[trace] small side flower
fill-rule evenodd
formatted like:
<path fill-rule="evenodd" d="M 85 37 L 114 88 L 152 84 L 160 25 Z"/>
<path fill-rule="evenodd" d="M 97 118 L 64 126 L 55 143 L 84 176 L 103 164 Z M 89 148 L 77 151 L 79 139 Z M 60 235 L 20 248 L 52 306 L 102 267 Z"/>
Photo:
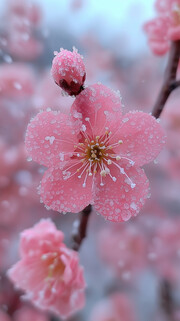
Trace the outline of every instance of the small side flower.
<path fill-rule="evenodd" d="M 83 269 L 79 264 L 79 260 L 78 253 L 66 247 L 66 246 L 63 242 L 63 233 L 57 229 L 52 221 L 48 219 L 42 220 L 32 228 L 25 230 L 21 233 L 20 244 L 20 255 L 21 259 L 7 272 L 10 279 L 16 287 L 25 291 L 24 298 L 29 300 L 37 307 L 43 310 L 52 312 L 63 318 L 67 318 L 78 310 L 83 308 L 85 301 L 84 291 L 85 287 L 85 283 L 83 275 Z"/>
<path fill-rule="evenodd" d="M 144 30 L 147 34 L 148 40 L 149 45 L 152 51 L 156 55 L 160 55 L 160 56 L 165 54 L 169 51 L 171 42 L 180 40 L 180 0 L 156 0 L 155 4 L 155 8 L 158 15 L 153 19 L 144 24 Z"/>

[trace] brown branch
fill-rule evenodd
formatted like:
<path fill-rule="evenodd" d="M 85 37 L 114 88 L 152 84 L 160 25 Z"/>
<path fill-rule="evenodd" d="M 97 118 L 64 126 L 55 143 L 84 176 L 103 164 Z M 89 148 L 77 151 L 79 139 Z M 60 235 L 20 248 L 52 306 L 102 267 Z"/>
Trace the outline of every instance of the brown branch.
<path fill-rule="evenodd" d="M 73 250 L 78 251 L 80 247 L 83 240 L 86 236 L 88 221 L 92 210 L 92 206 L 90 205 L 86 206 L 80 213 L 79 219 L 74 222 L 74 229 L 72 234 L 72 238 L 73 242 L 72 247 Z"/>
<path fill-rule="evenodd" d="M 162 87 L 158 96 L 152 112 L 152 114 L 155 118 L 159 118 L 160 115 L 171 92 L 180 85 L 179 81 L 176 82 L 176 76 L 180 55 L 180 40 L 173 42 L 171 44 L 168 61 L 164 77 L 164 81 Z"/>
<path fill-rule="evenodd" d="M 175 321 L 174 314 L 174 304 L 172 294 L 172 290 L 171 285 L 168 280 L 164 279 L 165 280 L 162 280 L 160 288 L 160 294 L 161 306 L 167 318 L 167 320 L 171 321 Z"/>

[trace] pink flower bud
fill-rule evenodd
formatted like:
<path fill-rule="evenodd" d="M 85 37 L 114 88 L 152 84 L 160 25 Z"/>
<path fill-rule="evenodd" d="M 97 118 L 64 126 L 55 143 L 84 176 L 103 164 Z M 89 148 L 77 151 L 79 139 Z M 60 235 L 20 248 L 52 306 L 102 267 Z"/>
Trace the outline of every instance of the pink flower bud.
<path fill-rule="evenodd" d="M 85 66 L 83 62 L 82 57 L 77 51 L 74 47 L 73 52 L 66 50 L 62 49 L 61 48 L 59 53 L 55 51 L 55 56 L 52 63 L 52 67 L 51 72 L 54 80 L 57 85 L 59 86 L 70 95 L 77 95 L 82 91 L 84 82 L 86 77 Z"/>

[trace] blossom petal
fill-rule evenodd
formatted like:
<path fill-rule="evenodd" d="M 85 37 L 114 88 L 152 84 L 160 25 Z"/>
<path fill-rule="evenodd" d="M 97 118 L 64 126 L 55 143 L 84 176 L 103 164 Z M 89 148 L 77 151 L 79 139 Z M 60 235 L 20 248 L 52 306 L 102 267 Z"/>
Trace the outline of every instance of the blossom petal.
<path fill-rule="evenodd" d="M 32 120 L 28 126 L 26 136 L 25 142 L 28 154 L 31 157 L 40 164 L 49 167 L 54 163 L 60 162 L 64 157 L 64 153 L 70 153 L 74 150 L 73 146 L 77 141 L 77 134 L 80 128 L 78 122 L 75 122 L 72 126 L 72 123 L 69 119 L 68 115 L 63 114 L 59 112 L 51 111 L 46 111 L 41 113 L 40 113 Z"/>
<path fill-rule="evenodd" d="M 113 183 L 109 175 L 105 179 L 105 186 L 96 186 L 95 196 L 94 203 L 95 209 L 108 220 L 116 222 L 125 221 L 138 214 L 146 199 L 148 195 L 149 191 L 149 183 L 147 177 L 142 169 L 133 167 L 129 168 L 126 172 L 129 177 L 136 186 L 133 189 L 130 182 L 125 175 L 121 174 L 120 171 L 112 167 L 111 171 L 111 175 L 117 179 Z"/>
<path fill-rule="evenodd" d="M 32 299 L 34 299 L 35 294 L 33 294 L 32 289 L 33 287 L 38 292 L 42 290 L 42 280 L 46 279 L 47 275 L 47 270 L 46 266 L 42 264 L 41 260 L 38 261 L 34 259 L 34 256 L 30 257 L 31 256 L 28 256 L 19 261 L 8 270 L 8 276 L 13 283 L 16 284 L 16 287 L 25 291 L 30 291 L 31 295 L 32 295 Z M 22 275 L 26 275 L 27 276 L 22 278 Z"/>
<path fill-rule="evenodd" d="M 164 133 L 162 128 L 155 118 L 148 114 L 141 112 L 130 112 L 125 115 L 123 119 L 123 124 L 119 130 L 114 137 L 114 141 L 122 140 L 124 142 L 118 146 L 115 151 L 117 154 L 117 150 L 120 156 L 125 156 L 135 162 L 135 166 L 141 166 L 153 160 L 157 157 L 161 150 L 163 146 L 164 142 Z"/>
<path fill-rule="evenodd" d="M 78 118 L 82 120 L 83 125 L 85 125 L 89 134 L 98 135 L 104 134 L 104 132 L 107 128 L 111 129 L 118 125 L 121 120 L 122 116 L 121 107 L 121 99 L 119 93 L 113 91 L 107 87 L 101 84 L 96 84 L 86 88 L 77 96 L 71 108 L 71 113 L 74 119 Z"/>
<path fill-rule="evenodd" d="M 71 212 L 76 213 L 80 211 L 84 208 L 91 203 L 92 197 L 92 178 L 88 176 L 87 182 L 85 187 L 83 187 L 83 177 L 79 179 L 77 173 L 73 176 L 65 180 L 64 181 L 62 170 L 57 166 L 54 167 L 47 170 L 42 180 L 41 185 L 41 196 L 44 203 L 49 207 L 54 210 L 61 212 Z M 77 172 L 77 167 L 75 167 L 74 172 Z"/>
<path fill-rule="evenodd" d="M 32 249 L 34 249 L 34 256 L 36 253 L 39 257 L 39 251 L 49 252 L 49 243 L 47 243 L 47 239 L 51 239 L 52 240 L 54 244 L 54 248 L 58 248 L 60 243 L 62 243 L 64 237 L 63 233 L 59 230 L 57 230 L 55 224 L 49 219 L 42 219 L 32 228 L 31 228 L 24 230 L 21 234 L 20 253 L 21 257 L 23 257 L 28 255 L 32 256 Z M 39 247 L 38 249 L 36 245 L 39 240 Z"/>

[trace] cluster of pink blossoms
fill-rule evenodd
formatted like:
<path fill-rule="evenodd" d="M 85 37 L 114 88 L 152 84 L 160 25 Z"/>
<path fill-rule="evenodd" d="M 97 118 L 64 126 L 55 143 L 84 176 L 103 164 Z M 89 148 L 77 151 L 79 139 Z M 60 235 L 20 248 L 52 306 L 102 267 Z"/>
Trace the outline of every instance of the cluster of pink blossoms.
<path fill-rule="evenodd" d="M 154 54 L 159 55 L 163 55 L 169 50 L 171 41 L 175 41 L 180 40 L 180 0 L 156 0 L 155 6 L 158 14 L 157 18 L 152 19 L 144 25 L 144 29 L 148 36 L 148 40 L 150 47 Z"/>
<path fill-rule="evenodd" d="M 107 219 L 111 221 L 126 221 L 132 216 L 136 216 L 139 212 L 149 194 L 149 185 L 148 180 L 141 166 L 155 159 L 162 148 L 164 141 L 163 131 L 158 121 L 150 115 L 142 112 L 134 111 L 122 116 L 120 94 L 101 84 L 94 84 L 84 89 L 83 84 L 84 80 L 82 62 L 78 67 L 79 59 L 73 58 L 73 54 L 77 57 L 77 51 L 67 55 L 67 64 L 65 60 L 67 50 L 63 51 L 53 59 L 52 73 L 57 84 L 65 83 L 69 84 L 68 91 L 74 91 L 74 82 L 80 87 L 75 89 L 79 92 L 72 105 L 69 115 L 49 110 L 39 113 L 29 124 L 26 135 L 26 146 L 29 157 L 48 168 L 42 180 L 40 190 L 41 198 L 48 208 L 61 212 L 79 212 L 91 203 L 96 210 Z M 69 67 L 72 61 L 72 68 Z"/>

